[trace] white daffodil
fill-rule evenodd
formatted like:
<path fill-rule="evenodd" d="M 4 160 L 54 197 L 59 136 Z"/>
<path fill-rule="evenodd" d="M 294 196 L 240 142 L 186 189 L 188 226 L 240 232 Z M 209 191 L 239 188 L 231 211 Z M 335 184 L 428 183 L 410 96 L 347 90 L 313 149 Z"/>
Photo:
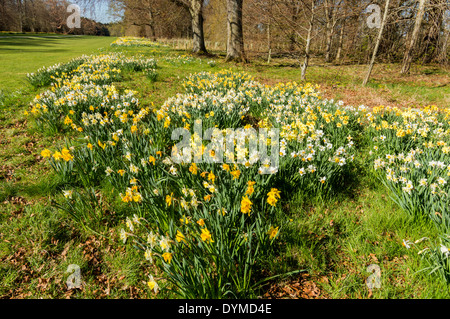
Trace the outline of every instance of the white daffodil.
<path fill-rule="evenodd" d="M 152 275 L 149 275 L 149 282 L 148 280 L 147 284 L 151 290 L 152 289 L 156 294 L 158 292 L 159 286 L 157 283 L 154 279 Z"/>
<path fill-rule="evenodd" d="M 449 249 L 445 246 L 441 244 L 440 249 L 441 253 L 445 255 L 447 257 L 448 257 L 450 253 Z"/>
<path fill-rule="evenodd" d="M 72 199 L 73 194 L 73 190 L 63 190 L 64 197 L 71 199 Z"/>

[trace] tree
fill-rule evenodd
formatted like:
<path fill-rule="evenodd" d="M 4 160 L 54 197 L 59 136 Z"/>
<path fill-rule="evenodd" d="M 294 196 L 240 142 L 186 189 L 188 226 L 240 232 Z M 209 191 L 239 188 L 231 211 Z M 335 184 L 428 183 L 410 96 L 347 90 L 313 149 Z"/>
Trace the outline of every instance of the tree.
<path fill-rule="evenodd" d="M 401 72 L 402 74 L 406 74 L 409 73 L 410 68 L 412 60 L 412 54 L 413 50 L 418 38 L 420 26 L 421 25 L 425 10 L 425 6 L 426 0 L 419 0 L 419 6 L 415 22 L 414 29 L 412 33 L 410 41 L 405 51 Z"/>
<path fill-rule="evenodd" d="M 266 24 L 267 30 L 267 46 L 268 56 L 267 63 L 269 63 L 271 62 L 272 50 L 272 40 L 271 29 L 271 25 L 270 16 Z M 269 12 L 271 9 L 271 4 L 272 6 L 271 0 L 269 0 Z"/>
<path fill-rule="evenodd" d="M 337 63 L 340 63 L 341 61 L 343 47 L 343 43 L 345 26 L 345 20 L 343 20 L 340 27 L 339 38 L 338 47 L 335 59 Z"/>
<path fill-rule="evenodd" d="M 24 8 L 22 0 L 17 0 L 16 3 L 17 3 L 17 7 L 18 19 L 17 18 L 18 28 L 19 32 L 23 32 L 23 19 L 24 13 L 23 6 Z"/>
<path fill-rule="evenodd" d="M 203 13 L 203 0 L 190 0 L 190 4 L 189 9 L 192 19 L 193 41 L 193 52 L 198 53 L 207 53 L 206 47 L 205 45 L 204 30 L 203 26 L 204 22 Z"/>
<path fill-rule="evenodd" d="M 429 0 L 427 3 L 426 8 L 420 30 L 421 30 L 419 35 L 418 44 L 416 44 L 415 55 L 422 60 L 423 63 L 438 62 L 438 63 L 443 62 L 441 58 L 443 53 L 442 49 L 445 49 L 445 41 L 448 30 L 448 20 L 450 16 L 450 2 L 447 0 Z"/>
<path fill-rule="evenodd" d="M 375 46 L 370 63 L 368 69 L 366 76 L 364 79 L 363 83 L 364 87 L 367 84 L 371 74 L 375 60 L 377 53 L 379 45 L 380 44 L 384 28 L 387 20 L 390 1 L 391 0 L 386 0 L 384 12 L 383 17 L 377 38 Z"/>
<path fill-rule="evenodd" d="M 113 7 L 115 12 L 125 10 L 125 20 L 131 25 L 140 27 L 140 35 L 144 36 L 148 35 L 145 28 L 148 27 L 150 39 L 151 37 L 154 42 L 156 40 L 155 21 L 156 12 L 156 8 L 155 1 L 151 0 L 125 0 L 122 2 L 115 1 L 110 4 L 112 10 Z"/>
<path fill-rule="evenodd" d="M 203 12 L 204 0 L 171 0 L 174 2 L 184 6 L 188 9 L 191 16 L 192 27 L 193 37 L 193 52 L 195 53 L 206 54 L 207 52 L 205 44 L 204 33 L 204 26 L 203 28 L 204 23 Z"/>
<path fill-rule="evenodd" d="M 326 40 L 325 59 L 326 63 L 331 61 L 331 50 L 332 40 L 335 28 L 337 22 L 336 11 L 338 10 L 338 6 L 340 6 L 342 1 L 336 2 L 333 0 L 330 4 L 330 0 L 325 0 L 324 4 L 326 24 Z"/>
<path fill-rule="evenodd" d="M 227 0 L 227 50 L 226 61 L 234 61 L 247 62 L 244 48 L 243 31 L 242 16 L 242 12 L 243 0 Z"/>
<path fill-rule="evenodd" d="M 444 29 L 444 35 L 442 38 L 441 43 L 442 41 L 442 46 L 439 54 L 437 58 L 439 63 L 446 64 L 448 63 L 448 44 L 450 36 L 450 18 L 448 15 L 447 17 Z"/>
<path fill-rule="evenodd" d="M 167 38 L 192 36 L 192 20 L 187 3 L 183 3 L 172 0 L 110 0 L 109 4 L 110 12 L 117 18 L 122 20 L 120 24 L 124 30 L 121 35 L 138 36 L 147 37 L 155 40 L 158 38 Z"/>
<path fill-rule="evenodd" d="M 306 43 L 305 50 L 304 61 L 301 68 L 301 80 L 305 81 L 306 77 L 306 71 L 309 64 L 312 35 L 313 28 L 314 24 L 315 14 L 315 5 L 314 0 L 311 0 L 310 11 L 311 13 L 309 21 L 309 27 L 307 33 Z"/>

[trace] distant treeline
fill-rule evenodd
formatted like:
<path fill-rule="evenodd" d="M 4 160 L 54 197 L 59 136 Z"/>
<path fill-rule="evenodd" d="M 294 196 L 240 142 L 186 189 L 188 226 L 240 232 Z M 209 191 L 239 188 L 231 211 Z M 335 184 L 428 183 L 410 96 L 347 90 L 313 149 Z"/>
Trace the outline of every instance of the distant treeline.
<path fill-rule="evenodd" d="M 414 46 L 407 56 L 412 56 L 415 61 L 425 63 L 435 62 L 440 63 L 448 63 L 448 46 L 450 27 L 450 0 L 258 0 L 107 0 L 113 5 L 125 12 L 122 31 L 128 35 L 141 36 L 153 38 L 189 37 L 193 39 L 194 51 L 207 51 L 215 48 L 203 46 L 203 42 L 226 44 L 228 48 L 233 44 L 227 35 L 234 36 L 242 27 L 242 35 L 236 43 L 245 44 L 249 54 L 251 50 L 265 51 L 267 55 L 289 54 L 293 56 L 302 56 L 306 55 L 323 57 L 326 62 L 350 61 L 354 63 L 367 63 L 372 56 L 379 29 L 371 27 L 367 21 L 374 12 L 366 9 L 375 6 L 380 9 L 380 19 L 388 3 L 388 11 L 385 28 L 379 43 L 377 58 L 391 62 L 400 62 L 404 59 L 405 51 L 413 41 Z M 236 33 L 231 29 L 238 25 Z"/>
<path fill-rule="evenodd" d="M 69 28 L 67 25 L 67 18 L 73 13 L 67 12 L 67 8 L 71 3 L 67 1 L 53 0 L 0 0 L 0 31 L 27 32 L 36 32 L 87 35 L 109 36 L 110 32 L 107 25 L 82 17 L 81 20 L 81 28 Z"/>

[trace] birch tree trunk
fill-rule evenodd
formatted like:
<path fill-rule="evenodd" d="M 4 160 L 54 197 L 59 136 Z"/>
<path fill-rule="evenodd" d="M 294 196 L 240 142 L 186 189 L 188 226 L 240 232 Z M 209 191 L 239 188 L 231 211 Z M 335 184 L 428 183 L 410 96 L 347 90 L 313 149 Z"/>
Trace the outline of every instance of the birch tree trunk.
<path fill-rule="evenodd" d="M 401 72 L 401 74 L 405 74 L 409 73 L 412 60 L 412 53 L 419 34 L 420 28 L 420 26 L 422 22 L 425 10 L 425 4 L 426 0 L 420 0 L 419 2 L 419 6 L 412 35 L 411 36 L 411 40 L 408 45 L 404 55 L 402 67 Z"/>
<path fill-rule="evenodd" d="M 245 54 L 243 36 L 242 14 L 242 10 L 243 0 L 227 0 L 227 52 L 226 61 L 236 61 L 247 62 Z"/>
<path fill-rule="evenodd" d="M 375 47 L 372 56 L 366 76 L 363 82 L 364 87 L 366 85 L 370 77 L 373 67 L 377 53 L 379 45 L 381 41 L 382 35 L 387 19 L 390 0 L 386 0 L 383 18 L 381 24 L 377 38 Z"/>
<path fill-rule="evenodd" d="M 315 15 L 314 0 L 312 0 L 311 3 L 311 16 L 309 22 L 309 26 L 308 30 L 307 35 L 305 50 L 304 62 L 301 68 L 301 79 L 303 82 L 306 78 L 306 71 L 309 64 L 310 54 L 311 41 Z"/>

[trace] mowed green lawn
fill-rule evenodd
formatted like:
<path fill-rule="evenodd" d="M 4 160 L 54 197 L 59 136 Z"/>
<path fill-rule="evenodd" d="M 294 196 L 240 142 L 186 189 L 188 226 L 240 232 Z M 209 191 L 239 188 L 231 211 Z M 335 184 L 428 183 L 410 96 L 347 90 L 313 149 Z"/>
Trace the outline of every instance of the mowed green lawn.
<path fill-rule="evenodd" d="M 28 36 L 20 35 L 0 35 L 0 91 L 10 91 L 14 90 L 19 86 L 27 84 L 26 75 L 35 71 L 43 66 L 47 67 L 59 63 L 63 63 L 81 55 L 99 53 L 99 49 L 107 46 L 115 40 L 115 37 L 75 36 L 41 35 L 32 35 Z"/>

